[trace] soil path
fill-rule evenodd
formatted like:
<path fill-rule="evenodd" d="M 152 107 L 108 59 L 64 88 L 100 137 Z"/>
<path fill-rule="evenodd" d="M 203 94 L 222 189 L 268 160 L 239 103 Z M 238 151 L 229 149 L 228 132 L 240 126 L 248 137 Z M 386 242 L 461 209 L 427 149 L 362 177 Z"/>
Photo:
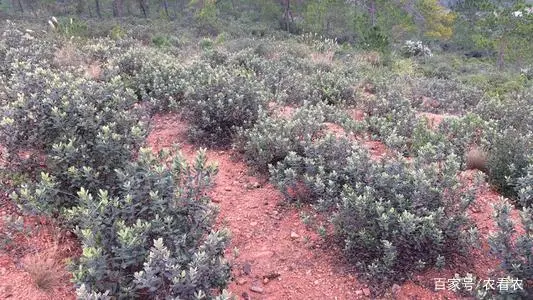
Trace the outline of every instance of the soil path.
<path fill-rule="evenodd" d="M 215 187 L 209 192 L 213 200 L 220 207 L 219 223 L 232 231 L 232 241 L 226 252 L 226 256 L 233 265 L 233 274 L 235 279 L 229 286 L 229 290 L 241 299 L 352 299 L 363 298 L 366 291 L 369 297 L 369 291 L 352 276 L 349 270 L 338 261 L 339 250 L 325 245 L 315 231 L 306 227 L 302 222 L 297 209 L 283 205 L 282 196 L 271 184 L 248 174 L 248 169 L 244 162 L 231 158 L 236 155 L 233 151 L 224 151 L 208 150 L 207 154 L 209 162 L 216 162 L 220 168 L 215 180 Z M 180 150 L 185 157 L 192 159 L 197 149 L 189 144 L 185 143 L 185 126 L 176 115 L 154 116 L 154 126 L 148 139 L 148 144 L 155 151 L 165 148 L 170 148 L 175 143 L 180 143 Z"/>

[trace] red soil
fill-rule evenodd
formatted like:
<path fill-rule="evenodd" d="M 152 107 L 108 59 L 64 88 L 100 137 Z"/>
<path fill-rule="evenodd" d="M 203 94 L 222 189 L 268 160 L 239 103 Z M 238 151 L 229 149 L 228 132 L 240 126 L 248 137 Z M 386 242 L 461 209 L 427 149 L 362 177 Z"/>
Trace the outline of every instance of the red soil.
<path fill-rule="evenodd" d="M 74 289 L 70 281 L 71 275 L 66 269 L 67 259 L 80 254 L 77 242 L 72 237 L 67 237 L 65 232 L 61 232 L 55 225 L 45 218 L 23 216 L 26 233 L 13 231 L 8 229 L 5 217 L 10 216 L 15 219 L 20 215 L 15 207 L 7 201 L 7 195 L 2 195 L 0 210 L 0 234 L 13 233 L 13 241 L 0 248 L 0 299 L 22 299 L 26 300 L 59 299 L 75 299 Z M 44 288 L 37 286 L 38 277 L 42 277 L 50 281 Z M 1 242 L 7 242 L 6 238 Z"/>

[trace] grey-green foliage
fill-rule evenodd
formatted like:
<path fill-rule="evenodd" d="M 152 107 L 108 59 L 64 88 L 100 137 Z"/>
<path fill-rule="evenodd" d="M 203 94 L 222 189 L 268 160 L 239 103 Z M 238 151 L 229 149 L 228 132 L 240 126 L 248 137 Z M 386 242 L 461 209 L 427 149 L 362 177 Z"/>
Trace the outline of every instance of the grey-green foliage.
<path fill-rule="evenodd" d="M 182 157 L 153 156 L 150 149 L 139 149 L 146 136 L 145 113 L 136 105 L 138 100 L 133 90 L 127 88 L 133 78 L 153 89 L 155 95 L 164 95 L 173 81 L 166 76 L 176 70 L 169 66 L 154 82 L 149 75 L 120 72 L 111 64 L 101 80 L 87 79 L 80 70 L 59 70 L 53 67 L 48 56 L 39 54 L 39 61 L 29 53 L 20 50 L 21 56 L 6 56 L 4 45 L 11 43 L 5 34 L 0 42 L 3 72 L 0 77 L 3 84 L 0 129 L 0 143 L 7 148 L 10 157 L 25 161 L 25 152 L 43 161 L 30 172 L 11 160 L 10 167 L 27 176 L 22 184 L 13 187 L 12 199 L 22 206 L 53 215 L 74 231 L 81 242 L 82 255 L 74 261 L 72 271 L 79 299 L 118 299 L 175 298 L 188 299 L 199 298 L 228 299 L 227 292 L 215 297 L 229 280 L 229 265 L 223 260 L 223 253 L 228 237 L 227 230 L 212 231 L 216 211 L 205 194 L 217 169 L 206 165 L 205 152 L 200 153 L 193 165 L 188 165 Z M 161 239 L 170 255 L 156 258 L 152 246 Z M 110 48 L 94 47 L 94 53 L 103 54 Z M 35 39 L 34 43 L 48 50 L 47 45 Z M 31 47 L 32 43 L 21 43 L 20 48 Z M 157 64 L 143 70 L 155 71 Z M 134 72 L 139 64 L 133 59 Z M 156 269 L 163 265 L 170 269 Z"/>
<path fill-rule="evenodd" d="M 111 60 L 109 69 L 110 73 L 116 73 L 124 77 L 130 88 L 134 89 L 139 101 L 150 103 L 152 111 L 166 111 L 170 109 L 176 109 L 181 103 L 188 88 L 190 78 L 188 78 L 183 68 L 176 58 L 159 50 L 146 48 L 133 48 L 128 51 L 120 55 L 115 56 Z"/>
<path fill-rule="evenodd" d="M 489 243 L 492 252 L 498 256 L 502 262 L 501 266 L 504 271 L 513 278 L 523 280 L 523 290 L 513 291 L 512 289 L 509 291 L 523 299 L 530 298 L 533 293 L 532 288 L 526 283 L 533 279 L 533 254 L 531 250 L 533 246 L 533 241 L 532 237 L 533 231 L 533 214 L 531 206 L 523 208 L 520 214 L 520 225 L 511 218 L 512 205 L 503 199 L 500 202 L 495 205 L 494 218 L 498 226 L 498 230 L 489 237 Z M 517 232 L 516 227 L 521 225 L 525 232 Z M 503 294 L 509 294 L 504 291 Z"/>
<path fill-rule="evenodd" d="M 429 78 L 427 79 L 416 79 L 413 85 L 413 95 L 414 93 L 413 105 L 422 111 L 437 113 L 449 113 L 460 114 L 466 111 L 471 111 L 483 98 L 483 92 L 475 87 L 452 80 L 447 79 Z M 426 98 L 433 102 L 432 105 L 422 105 L 423 99 Z"/>
<path fill-rule="evenodd" d="M 348 258 L 355 262 L 369 277 L 378 281 L 403 280 L 415 272 L 430 267 L 441 267 L 457 253 L 467 254 L 471 248 L 477 232 L 467 217 L 467 209 L 474 199 L 474 193 L 463 191 L 456 176 L 459 166 L 456 156 L 450 155 L 444 161 L 427 163 L 425 159 L 415 158 L 412 163 L 402 159 L 391 161 L 381 161 L 371 165 L 369 169 L 362 169 L 359 165 L 366 166 L 366 161 L 353 161 L 350 168 L 366 173 L 362 181 L 344 187 L 339 198 L 339 211 L 335 218 L 336 233 L 344 242 L 344 250 Z"/>
<path fill-rule="evenodd" d="M 37 156 L 42 155 L 45 159 L 45 164 L 56 176 L 61 189 L 64 193 L 53 199 L 54 203 L 48 203 L 43 201 L 27 203 L 37 208 L 54 211 L 64 205 L 72 205 L 74 200 L 71 195 L 82 186 L 90 187 L 94 185 L 107 189 L 113 189 L 115 177 L 112 171 L 134 157 L 134 153 L 145 137 L 145 127 L 141 119 L 142 113 L 132 107 L 135 98 L 131 91 L 124 89 L 118 77 L 108 82 L 96 82 L 68 72 L 57 72 L 39 67 L 34 70 L 21 66 L 18 72 L 8 80 L 9 86 L 7 90 L 8 104 L 1 108 L 3 117 L 0 126 L 0 139 L 15 162 L 20 159 L 19 150 L 23 149 Z"/>
<path fill-rule="evenodd" d="M 514 187 L 518 197 L 519 202 L 522 207 L 531 207 L 533 204 L 533 154 L 528 159 L 529 163 L 526 169 L 525 175 L 516 179 L 514 183 Z"/>
<path fill-rule="evenodd" d="M 297 152 L 293 150 L 289 152 L 283 160 L 270 167 L 271 180 L 282 192 L 287 199 L 301 201 L 318 204 L 319 209 L 329 209 L 338 204 L 341 191 L 344 185 L 352 185 L 364 181 L 366 171 L 370 169 L 372 162 L 367 151 L 343 137 L 337 138 L 331 134 L 306 144 L 301 151 Z M 354 169 L 354 160 L 358 165 Z"/>
<path fill-rule="evenodd" d="M 183 112 L 184 116 L 190 123 L 189 135 L 193 140 L 202 144 L 221 146 L 229 145 L 238 130 L 252 127 L 257 121 L 266 103 L 268 93 L 262 83 L 256 79 L 254 75 L 243 69 L 219 67 L 213 67 L 204 63 L 198 63 L 192 67 L 193 88 L 186 94 L 186 108 Z"/>
<path fill-rule="evenodd" d="M 223 253 L 228 236 L 227 231 L 212 231 L 211 227 L 215 221 L 216 213 L 204 191 L 210 186 L 212 178 L 216 173 L 216 167 L 207 165 L 205 152 L 200 152 L 191 166 L 181 156 L 174 156 L 169 163 L 161 165 L 160 161 L 171 159 L 162 153 L 157 157 L 153 156 L 150 149 L 141 149 L 139 159 L 116 171 L 119 177 L 118 188 L 113 195 L 102 189 L 95 195 L 82 188 L 77 194 L 79 205 L 65 212 L 68 221 L 77 226 L 76 234 L 81 238 L 83 252 L 73 271 L 75 283 L 81 288 L 82 283 L 87 291 L 104 292 L 109 290 L 111 294 L 121 298 L 166 297 L 170 296 L 191 299 L 195 294 L 202 293 L 212 297 L 213 288 L 223 288 L 229 277 L 229 265 L 223 260 Z"/>
<path fill-rule="evenodd" d="M 397 91 L 377 92 L 375 101 L 369 101 L 364 104 L 364 111 L 370 116 L 365 118 L 369 131 L 374 134 L 388 146 L 403 152 L 407 152 L 409 147 L 408 143 L 412 135 L 417 122 L 415 112 L 411 105 L 410 101 Z"/>
<path fill-rule="evenodd" d="M 417 156 L 420 150 L 427 147 L 427 145 L 431 145 L 439 149 L 435 154 L 434 159 L 439 160 L 448 155 L 453 153 L 459 156 L 458 159 L 464 164 L 465 155 L 471 147 L 484 148 L 488 147 L 488 137 L 492 136 L 496 131 L 496 125 L 494 121 L 485 121 L 478 115 L 473 113 L 469 113 L 461 117 L 453 116 L 448 116 L 443 119 L 436 129 L 430 128 L 429 124 L 423 116 L 414 129 L 410 145 L 410 155 Z"/>
<path fill-rule="evenodd" d="M 269 164 L 275 164 L 283 159 L 291 152 L 302 153 L 307 145 L 308 145 L 315 139 L 323 135 L 323 131 L 326 127 L 324 122 L 329 121 L 334 121 L 337 119 L 335 111 L 333 108 L 323 104 L 316 105 L 306 105 L 294 111 L 293 115 L 284 117 L 278 116 L 268 116 L 265 114 L 255 126 L 241 133 L 238 143 L 238 147 L 243 151 L 249 163 L 260 171 L 267 172 Z"/>
<path fill-rule="evenodd" d="M 487 162 L 489 178 L 489 182 L 504 196 L 517 199 L 517 192 L 514 186 L 517 179 L 522 177 L 527 174 L 528 160 L 528 156 L 533 155 L 533 133 L 522 133 L 511 127 L 497 133 L 489 138 L 490 143 L 488 160 Z"/>
<path fill-rule="evenodd" d="M 54 55 L 55 45 L 47 41 L 35 37 L 41 34 L 30 30 L 19 29 L 17 25 L 8 21 L 7 25 L 0 38 L 0 74 L 7 76 L 9 76 L 16 71 L 20 63 L 33 68 L 40 66 L 45 67 L 50 67 Z"/>

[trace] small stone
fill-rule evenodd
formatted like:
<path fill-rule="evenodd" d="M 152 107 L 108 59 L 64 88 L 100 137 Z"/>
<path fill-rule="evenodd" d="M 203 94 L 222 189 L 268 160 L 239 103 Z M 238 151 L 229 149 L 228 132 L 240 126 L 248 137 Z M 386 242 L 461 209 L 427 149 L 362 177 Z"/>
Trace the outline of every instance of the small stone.
<path fill-rule="evenodd" d="M 6 274 L 7 271 L 6 268 L 2 267 L 1 269 L 0 267 L 0 275 L 2 275 Z"/>
<path fill-rule="evenodd" d="M 227 191 L 231 191 L 233 190 L 229 187 L 225 187 L 224 190 Z"/>
<path fill-rule="evenodd" d="M 252 268 L 250 263 L 246 262 L 244 263 L 242 268 L 245 275 L 250 275 L 251 273 L 251 268 Z"/>
<path fill-rule="evenodd" d="M 363 291 L 359 290 L 358 290 L 354 293 L 358 296 L 359 296 L 363 294 Z"/>
<path fill-rule="evenodd" d="M 239 285 L 243 285 L 247 283 L 247 280 L 244 278 L 238 278 L 236 281 L 237 284 Z"/>
<path fill-rule="evenodd" d="M 392 288 L 392 292 L 393 294 L 397 294 L 400 290 L 402 288 L 397 284 L 393 284 Z"/>
<path fill-rule="evenodd" d="M 265 277 L 264 279 L 263 277 L 263 283 L 266 284 L 269 282 L 269 279 Z"/>
<path fill-rule="evenodd" d="M 251 291 L 261 294 L 265 291 L 264 290 L 262 287 L 256 285 L 252 285 L 250 288 Z"/>
<path fill-rule="evenodd" d="M 279 212 L 275 210 L 272 212 L 273 215 L 277 215 Z"/>
<path fill-rule="evenodd" d="M 232 185 L 237 185 L 240 183 L 238 181 L 234 181 L 233 180 Z"/>
<path fill-rule="evenodd" d="M 293 265 L 289 265 L 291 266 L 288 266 L 288 271 L 293 271 L 294 270 L 294 266 Z"/>
<path fill-rule="evenodd" d="M 365 288 L 362 290 L 364 295 L 368 297 L 371 295 L 370 289 L 369 288 Z"/>
<path fill-rule="evenodd" d="M 251 226 L 257 226 L 258 224 L 258 222 L 254 221 L 255 222 L 251 222 L 250 225 Z"/>
<path fill-rule="evenodd" d="M 247 292 L 244 292 L 240 295 L 242 296 L 244 300 L 250 300 L 251 298 L 248 294 Z"/>
<path fill-rule="evenodd" d="M 261 187 L 260 183 L 256 181 L 257 182 L 253 182 L 252 185 L 253 188 L 260 188 Z"/>
<path fill-rule="evenodd" d="M 319 280 L 315 280 L 314 283 L 316 285 L 320 284 L 319 283 Z"/>
<path fill-rule="evenodd" d="M 292 231 L 290 235 L 290 238 L 294 240 L 299 238 L 300 237 L 296 232 Z"/>

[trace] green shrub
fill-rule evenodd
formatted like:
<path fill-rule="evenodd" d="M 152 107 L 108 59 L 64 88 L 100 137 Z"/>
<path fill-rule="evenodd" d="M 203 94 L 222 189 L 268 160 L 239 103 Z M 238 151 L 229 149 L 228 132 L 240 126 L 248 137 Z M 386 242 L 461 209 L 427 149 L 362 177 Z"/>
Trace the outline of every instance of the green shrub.
<path fill-rule="evenodd" d="M 326 137 L 307 143 L 300 152 L 290 151 L 283 160 L 270 167 L 271 180 L 284 195 L 286 199 L 306 202 L 317 204 L 319 209 L 329 209 L 338 204 L 343 186 L 355 184 L 364 181 L 366 171 L 370 170 L 372 162 L 368 153 L 345 138 L 337 138 L 331 134 Z M 357 168 L 353 168 L 353 161 L 361 162 Z"/>
<path fill-rule="evenodd" d="M 413 103 L 415 107 L 422 111 L 437 113 L 447 113 L 460 114 L 466 111 L 471 111 L 483 98 L 483 92 L 474 87 L 451 80 L 431 78 L 432 79 L 419 79 L 415 81 L 413 89 L 414 95 Z M 425 97 L 434 102 L 430 105 L 424 105 L 423 100 Z"/>
<path fill-rule="evenodd" d="M 529 163 L 526 169 L 526 174 L 523 176 L 516 179 L 514 188 L 517 193 L 518 198 L 519 202 L 522 207 L 533 207 L 533 155 L 528 158 Z"/>
<path fill-rule="evenodd" d="M 208 65 L 199 64 L 194 67 L 195 76 L 194 89 L 187 93 L 186 108 L 183 112 L 186 119 L 190 122 L 189 135 L 192 140 L 204 144 L 218 146 L 224 146 L 230 144 L 236 132 L 240 129 L 252 127 L 258 119 L 261 111 L 265 104 L 267 94 L 264 85 L 250 74 L 239 69 L 229 69 L 221 67 L 212 68 Z"/>
<path fill-rule="evenodd" d="M 160 48 L 167 47 L 171 46 L 171 44 L 168 37 L 160 35 L 158 35 L 152 38 L 152 42 L 156 47 Z"/>
<path fill-rule="evenodd" d="M 490 138 L 490 146 L 487 164 L 488 168 L 489 181 L 503 196 L 516 199 L 518 194 L 514 186 L 517 179 L 526 176 L 528 164 L 528 156 L 533 155 L 533 134 L 524 134 L 511 127 L 496 134 Z"/>
<path fill-rule="evenodd" d="M 411 138 L 417 122 L 415 112 L 411 105 L 410 101 L 396 91 L 381 91 L 377 93 L 375 100 L 370 100 L 362 103 L 364 112 L 370 116 L 364 119 L 369 131 L 388 146 L 405 153 L 409 152 L 409 142 Z"/>
<path fill-rule="evenodd" d="M 118 178 L 114 194 L 102 189 L 94 194 L 83 188 L 77 192 L 78 205 L 64 212 L 67 221 L 76 227 L 76 233 L 82 242 L 82 254 L 73 267 L 74 280 L 78 288 L 82 286 L 88 293 L 109 291 L 110 295 L 121 298 L 135 299 L 165 297 L 169 296 L 191 299 L 200 293 L 213 297 L 213 289 L 224 288 L 229 277 L 229 265 L 222 259 L 228 235 L 225 230 L 215 232 L 211 230 L 216 214 L 205 193 L 216 171 L 215 167 L 206 165 L 206 152 L 200 152 L 193 165 L 188 165 L 180 155 L 171 159 L 162 153 L 159 157 L 152 156 L 150 149 L 141 149 L 138 160 L 126 164 L 120 169 L 115 170 Z M 48 186 L 43 185 L 39 193 L 43 198 L 56 196 L 52 187 L 56 185 L 52 177 L 42 179 Z M 161 161 L 169 161 L 166 165 Z"/>
<path fill-rule="evenodd" d="M 10 97 L 8 105 L 1 108 L 3 117 L 0 123 L 0 141 L 8 151 L 13 163 L 20 161 L 21 150 L 44 157 L 46 168 L 56 176 L 61 194 L 46 201 L 38 199 L 31 199 L 28 204 L 34 208 L 40 210 L 55 212 L 61 207 L 74 205 L 76 200 L 73 194 L 82 186 L 89 187 L 93 186 L 113 190 L 116 178 L 113 174 L 113 170 L 132 158 L 145 137 L 145 125 L 140 121 L 142 113 L 132 108 L 135 98 L 131 91 L 123 88 L 123 84 L 116 78 L 107 84 L 85 79 L 77 74 L 64 72 L 58 73 L 38 68 L 33 71 L 29 70 L 11 78 L 8 93 Z"/>
<path fill-rule="evenodd" d="M 505 294 L 513 293 L 516 298 L 523 299 L 531 298 L 533 291 L 532 287 L 528 284 L 533 278 L 533 254 L 531 250 L 533 246 L 533 214 L 531 206 L 523 209 L 520 213 L 521 224 L 524 230 L 524 233 L 517 233 L 515 226 L 520 225 L 513 222 L 510 215 L 513 206 L 508 202 L 503 200 L 495 205 L 494 217 L 499 229 L 489 237 L 489 244 L 493 253 L 497 255 L 502 261 L 501 267 L 511 278 L 518 279 L 523 281 L 523 290 L 514 291 L 510 288 L 509 292 L 503 291 L 499 292 Z"/>
<path fill-rule="evenodd" d="M 315 139 L 323 134 L 322 131 L 327 127 L 322 123 L 332 118 L 332 113 L 331 108 L 322 104 L 318 105 L 307 105 L 295 111 L 293 116 L 286 118 L 263 115 L 257 124 L 253 127 L 241 133 L 239 140 L 238 146 L 244 153 L 249 163 L 257 169 L 263 172 L 267 171 L 270 164 L 275 164 L 283 159 L 291 152 L 302 153 L 307 145 Z"/>
<path fill-rule="evenodd" d="M 0 74 L 6 76 L 10 76 L 17 71 L 22 64 L 25 69 L 39 67 L 50 67 L 54 56 L 54 45 L 44 40 L 36 38 L 37 34 L 35 32 L 26 30 L 24 32 L 18 29 L 14 23 L 8 22 L 5 30 L 2 32 L 0 40 Z"/>
<path fill-rule="evenodd" d="M 138 100 L 149 103 L 153 112 L 158 111 L 165 111 L 177 108 L 183 99 L 188 87 L 190 80 L 180 64 L 175 57 L 152 49 L 144 48 L 134 48 L 121 55 L 114 57 L 110 64 L 110 69 L 116 68 L 119 75 L 126 77 L 126 81 L 129 87 L 133 89 L 137 95 Z"/>
<path fill-rule="evenodd" d="M 364 174 L 363 179 L 353 184 L 345 186 L 339 199 L 339 210 L 334 220 L 337 234 L 344 243 L 344 250 L 348 258 L 353 261 L 368 276 L 375 281 L 404 280 L 417 271 L 433 267 L 441 267 L 458 253 L 466 255 L 471 248 L 477 232 L 467 217 L 467 209 L 474 199 L 474 191 L 466 192 L 461 188 L 456 175 L 459 167 L 456 157 L 451 155 L 441 162 L 426 163 L 424 159 L 415 158 L 412 164 L 403 159 L 395 161 L 382 161 L 371 165 L 369 169 L 364 169 L 368 163 L 364 160 L 350 160 L 350 168 Z"/>

